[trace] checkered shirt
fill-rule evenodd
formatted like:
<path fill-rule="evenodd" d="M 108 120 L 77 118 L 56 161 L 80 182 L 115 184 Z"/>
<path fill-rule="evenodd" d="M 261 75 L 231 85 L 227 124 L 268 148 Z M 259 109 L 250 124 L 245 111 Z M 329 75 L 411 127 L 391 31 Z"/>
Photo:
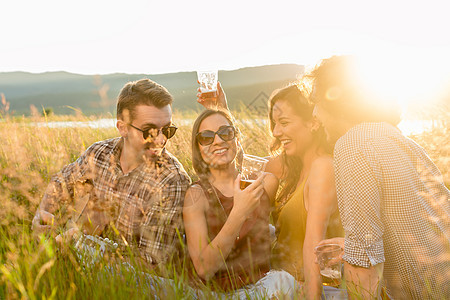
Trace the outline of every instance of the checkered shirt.
<path fill-rule="evenodd" d="M 366 268 L 384 262 L 384 279 L 388 293 L 395 299 L 440 299 L 445 295 L 450 296 L 450 263 L 449 259 L 450 227 L 450 192 L 444 185 L 441 174 L 421 147 L 410 139 L 403 136 L 398 129 L 385 123 L 363 123 L 353 127 L 336 142 L 334 152 L 336 183 L 339 208 L 345 232 L 345 251 L 343 259 L 350 264 Z"/>
<path fill-rule="evenodd" d="M 182 218 L 181 214 L 185 193 L 191 181 L 182 166 L 176 158 L 165 150 L 156 163 L 143 163 L 128 174 L 123 174 L 119 160 L 123 145 L 123 138 L 116 138 L 95 143 L 91 146 L 73 163 L 66 166 L 57 174 L 53 177 L 41 204 L 41 208 L 53 212 L 60 208 L 65 202 L 73 202 L 76 182 L 90 182 L 94 185 L 91 193 L 95 193 L 96 208 L 108 212 L 115 222 L 115 226 L 122 237 L 128 244 L 137 246 L 140 253 L 150 264 L 158 264 L 164 262 L 175 253 L 179 242 L 179 234 L 183 234 Z"/>

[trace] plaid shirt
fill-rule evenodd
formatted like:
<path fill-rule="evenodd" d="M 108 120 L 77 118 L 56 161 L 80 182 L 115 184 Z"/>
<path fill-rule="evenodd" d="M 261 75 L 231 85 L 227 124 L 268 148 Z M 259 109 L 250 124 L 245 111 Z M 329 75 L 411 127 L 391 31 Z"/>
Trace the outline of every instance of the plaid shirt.
<path fill-rule="evenodd" d="M 73 163 L 66 166 L 57 174 L 53 177 L 41 204 L 41 208 L 50 212 L 55 212 L 64 204 L 72 205 L 77 193 L 77 184 L 82 183 L 89 183 L 93 186 L 89 193 L 95 195 L 89 199 L 97 211 L 106 212 L 114 222 L 116 228 L 122 237 L 128 244 L 137 246 L 142 256 L 151 264 L 158 264 L 164 262 L 175 253 L 179 242 L 179 234 L 183 234 L 182 218 L 181 214 L 185 193 L 191 181 L 182 166 L 176 158 L 165 150 L 156 163 L 143 163 L 128 174 L 123 174 L 120 164 L 120 156 L 123 145 L 123 138 L 115 138 L 95 143 L 91 146 Z"/>
<path fill-rule="evenodd" d="M 450 295 L 450 265 L 449 260 L 450 222 L 449 190 L 445 187 L 440 173 L 421 147 L 411 140 L 403 136 L 397 128 L 384 123 L 362 123 L 352 128 L 336 142 L 334 153 L 336 181 L 339 208 L 345 232 L 345 251 L 343 259 L 350 264 L 366 268 L 384 262 L 384 278 L 388 293 L 396 299 L 439 299 Z"/>

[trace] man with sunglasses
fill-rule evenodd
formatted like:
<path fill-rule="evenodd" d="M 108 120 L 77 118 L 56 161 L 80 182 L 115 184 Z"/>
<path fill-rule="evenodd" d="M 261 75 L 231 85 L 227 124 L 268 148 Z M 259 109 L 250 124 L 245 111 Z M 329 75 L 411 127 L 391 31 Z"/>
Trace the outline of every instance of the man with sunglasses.
<path fill-rule="evenodd" d="M 121 137 L 110 139 L 93 144 L 74 162 L 66 166 L 52 178 L 33 220 L 33 229 L 37 232 L 54 232 L 58 225 L 65 224 L 64 219 L 71 218 L 71 225 L 65 227 L 75 227 L 58 236 L 56 240 L 69 236 L 80 229 L 91 235 L 105 235 L 113 233 L 114 240 L 125 245 L 130 245 L 150 268 L 167 263 L 177 251 L 179 244 L 179 236 L 183 232 L 181 213 L 185 193 L 190 183 L 190 179 L 178 160 L 165 149 L 166 142 L 174 135 L 177 129 L 172 123 L 172 96 L 164 87 L 148 79 L 142 80 L 127 83 L 122 89 L 118 97 L 117 108 L 117 127 Z M 77 200 L 81 194 L 87 194 L 87 201 L 80 205 Z"/>

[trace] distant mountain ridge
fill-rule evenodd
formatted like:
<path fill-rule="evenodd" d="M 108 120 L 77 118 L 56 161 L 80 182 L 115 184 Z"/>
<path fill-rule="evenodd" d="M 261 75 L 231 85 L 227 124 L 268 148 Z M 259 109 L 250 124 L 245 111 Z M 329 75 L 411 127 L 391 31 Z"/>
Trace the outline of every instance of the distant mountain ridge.
<path fill-rule="evenodd" d="M 29 73 L 25 72 L 0 72 L 0 93 L 4 94 L 11 106 L 10 110 L 16 115 L 30 114 L 30 105 L 35 105 L 39 110 L 43 108 L 52 108 L 56 114 L 72 114 L 74 110 L 68 107 L 74 107 L 80 109 L 85 115 L 105 113 L 113 113 L 115 109 L 116 98 L 120 90 L 126 82 L 145 78 L 149 78 L 165 86 L 174 97 L 173 109 L 184 110 L 191 109 L 196 110 L 201 108 L 196 102 L 196 95 L 198 86 L 196 72 L 184 72 L 161 74 L 132 74 L 118 73 L 103 75 L 86 75 L 62 72 Z M 236 107 L 242 104 L 246 105 L 253 102 L 262 93 L 268 96 L 274 89 L 282 87 L 298 78 L 304 71 L 304 66 L 292 64 L 281 64 L 255 67 L 250 67 L 228 71 L 219 71 L 219 79 L 227 95 L 230 107 Z"/>

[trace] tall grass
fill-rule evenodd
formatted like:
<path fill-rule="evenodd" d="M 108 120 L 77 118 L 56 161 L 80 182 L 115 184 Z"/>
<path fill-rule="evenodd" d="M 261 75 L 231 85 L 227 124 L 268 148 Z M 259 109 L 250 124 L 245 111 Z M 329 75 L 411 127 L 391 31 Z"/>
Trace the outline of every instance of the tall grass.
<path fill-rule="evenodd" d="M 74 117 L 52 116 L 40 116 L 36 114 L 28 118 L 10 118 L 5 110 L 0 118 L 0 299 L 64 299 L 141 299 L 149 296 L 145 285 L 137 284 L 143 280 L 141 273 L 132 272 L 122 264 L 110 264 L 107 260 L 101 261 L 92 268 L 86 268 L 79 260 L 71 248 L 57 247 L 52 239 L 36 238 L 30 231 L 31 221 L 51 176 L 57 172 L 65 165 L 73 161 L 92 143 L 119 135 L 115 128 L 51 128 L 44 126 L 37 126 L 32 122 L 43 122 L 67 120 L 87 121 L 93 119 L 80 115 Z M 235 113 L 243 138 L 242 143 L 246 152 L 262 156 L 267 155 L 270 138 L 264 118 L 251 115 L 243 110 Z M 450 133 L 447 128 L 436 128 L 434 132 L 426 133 L 414 137 L 430 154 L 444 175 L 447 186 L 450 182 L 450 146 L 448 142 Z M 196 112 L 186 113 L 175 112 L 174 121 L 178 125 L 179 130 L 168 146 L 168 150 L 178 158 L 190 176 L 195 179 L 190 157 L 191 124 L 182 120 L 193 120 L 196 116 Z M 185 298 L 186 277 L 182 274 L 175 281 L 172 287 L 159 289 L 162 298 Z M 137 263 L 134 267 L 138 270 L 143 270 Z M 117 266 L 118 270 L 111 270 L 111 265 Z M 111 259 L 120 262 L 120 257 Z M 206 287 L 204 293 L 209 294 Z"/>
<path fill-rule="evenodd" d="M 32 118 L 14 118 L 5 114 L 0 116 L 0 264 L 0 298 L 51 299 L 73 298 L 94 299 L 141 299 L 149 295 L 145 285 L 135 283 L 146 280 L 140 274 L 123 267 L 121 263 L 110 263 L 106 260 L 102 261 L 93 268 L 87 268 L 81 263 L 72 248 L 60 249 L 52 239 L 36 238 L 30 230 L 32 219 L 52 175 L 59 171 L 63 166 L 75 160 L 90 145 L 95 142 L 118 136 L 116 128 L 50 128 L 44 123 L 56 121 L 90 121 L 94 119 L 81 115 L 75 116 L 40 116 L 36 112 Z M 185 121 L 195 119 L 196 112 L 174 114 L 174 121 L 180 129 L 166 148 L 181 161 L 190 176 L 195 180 L 195 175 L 192 167 L 190 149 L 191 123 Z M 250 151 L 260 155 L 267 155 L 266 146 L 270 138 L 264 127 L 256 126 L 250 130 L 251 123 L 240 126 L 244 135 L 249 138 Z M 184 298 L 187 277 L 182 273 L 171 287 L 164 287 L 160 291 L 163 298 Z M 115 265 L 120 270 L 110 271 L 111 265 Z M 141 270 L 140 264 L 132 265 L 137 270 Z M 208 287 L 203 292 L 208 296 Z M 36 123 L 45 124 L 37 127 Z"/>

